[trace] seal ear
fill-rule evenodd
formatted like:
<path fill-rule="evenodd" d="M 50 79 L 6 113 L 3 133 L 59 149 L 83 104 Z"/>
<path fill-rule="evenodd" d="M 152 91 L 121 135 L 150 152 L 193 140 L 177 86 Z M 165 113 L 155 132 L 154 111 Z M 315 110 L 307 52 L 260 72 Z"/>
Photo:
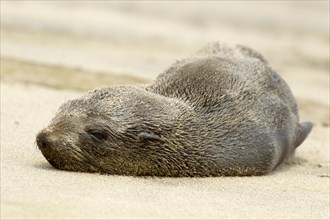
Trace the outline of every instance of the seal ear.
<path fill-rule="evenodd" d="M 149 132 L 142 132 L 138 134 L 138 141 L 141 142 L 148 142 L 146 141 L 153 142 L 164 142 L 159 136 L 153 133 Z"/>

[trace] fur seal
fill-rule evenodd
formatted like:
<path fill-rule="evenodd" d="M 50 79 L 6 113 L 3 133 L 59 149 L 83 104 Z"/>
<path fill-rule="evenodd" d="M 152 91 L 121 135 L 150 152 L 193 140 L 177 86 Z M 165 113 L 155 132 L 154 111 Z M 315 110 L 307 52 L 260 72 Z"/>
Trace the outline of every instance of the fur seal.
<path fill-rule="evenodd" d="M 88 92 L 78 99 L 68 101 L 61 106 L 49 125 L 37 135 L 36 142 L 43 155 L 54 168 L 71 171 L 94 172 L 121 175 L 187 177 L 264 175 L 273 170 L 286 160 L 305 139 L 312 129 L 312 123 L 308 122 L 299 123 L 297 106 L 295 99 L 286 83 L 269 65 L 262 55 L 247 47 L 216 42 L 208 45 L 189 58 L 179 60 L 158 76 L 152 84 L 145 86 L 117 86 L 106 88 L 99 88 Z"/>

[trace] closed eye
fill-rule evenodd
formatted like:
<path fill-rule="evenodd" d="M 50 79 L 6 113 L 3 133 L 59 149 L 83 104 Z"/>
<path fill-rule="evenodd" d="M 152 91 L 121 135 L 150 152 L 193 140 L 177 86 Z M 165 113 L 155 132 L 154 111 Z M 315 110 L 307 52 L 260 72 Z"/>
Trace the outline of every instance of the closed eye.
<path fill-rule="evenodd" d="M 87 133 L 91 136 L 91 137 L 93 140 L 102 141 L 106 140 L 106 135 L 104 133 L 96 131 L 91 131 Z"/>

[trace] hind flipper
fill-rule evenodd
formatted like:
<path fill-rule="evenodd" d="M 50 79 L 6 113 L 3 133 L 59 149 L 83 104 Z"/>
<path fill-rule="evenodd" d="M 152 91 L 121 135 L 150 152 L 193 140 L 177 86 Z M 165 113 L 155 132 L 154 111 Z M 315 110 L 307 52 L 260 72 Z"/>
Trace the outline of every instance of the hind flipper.
<path fill-rule="evenodd" d="M 297 136 L 296 135 L 295 147 L 298 147 L 306 138 L 312 129 L 313 125 L 311 122 L 303 122 L 299 124 L 299 128 Z"/>

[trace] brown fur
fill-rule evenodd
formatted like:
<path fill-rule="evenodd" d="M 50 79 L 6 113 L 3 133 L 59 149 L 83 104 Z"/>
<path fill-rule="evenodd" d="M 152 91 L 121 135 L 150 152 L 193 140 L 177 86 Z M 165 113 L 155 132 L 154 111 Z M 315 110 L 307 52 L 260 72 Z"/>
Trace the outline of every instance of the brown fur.
<path fill-rule="evenodd" d="M 263 175 L 271 171 L 292 154 L 297 146 L 302 143 L 311 129 L 312 124 L 308 122 L 299 124 L 296 102 L 289 88 L 260 54 L 244 46 L 219 43 L 211 43 L 191 57 L 178 61 L 157 77 L 154 83 L 145 87 L 124 86 L 96 89 L 87 93 L 80 98 L 66 102 L 60 108 L 48 127 L 41 131 L 37 137 L 37 143 L 44 156 L 55 168 L 67 170 L 125 175 L 180 176 Z"/>

